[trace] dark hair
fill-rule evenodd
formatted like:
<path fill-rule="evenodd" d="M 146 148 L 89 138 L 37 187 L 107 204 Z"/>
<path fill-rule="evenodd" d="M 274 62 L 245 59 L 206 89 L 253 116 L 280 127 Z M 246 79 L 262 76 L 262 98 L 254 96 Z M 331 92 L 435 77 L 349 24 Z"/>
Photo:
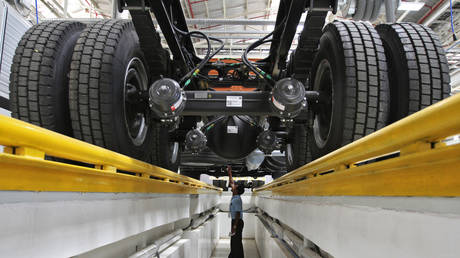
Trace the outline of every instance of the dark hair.
<path fill-rule="evenodd" d="M 237 183 L 237 189 L 238 195 L 240 195 L 244 193 L 245 189 L 243 184 L 239 183 L 238 185 Z"/>

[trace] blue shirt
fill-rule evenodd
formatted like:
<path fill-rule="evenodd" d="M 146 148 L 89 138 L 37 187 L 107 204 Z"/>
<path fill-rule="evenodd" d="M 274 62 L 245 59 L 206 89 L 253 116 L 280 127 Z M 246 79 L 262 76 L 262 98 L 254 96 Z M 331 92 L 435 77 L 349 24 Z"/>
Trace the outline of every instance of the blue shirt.
<path fill-rule="evenodd" d="M 240 212 L 240 219 L 244 218 L 243 217 L 242 202 L 240 195 L 233 195 L 230 204 L 230 209 L 231 217 L 232 219 L 236 219 L 236 213 L 239 212 Z"/>

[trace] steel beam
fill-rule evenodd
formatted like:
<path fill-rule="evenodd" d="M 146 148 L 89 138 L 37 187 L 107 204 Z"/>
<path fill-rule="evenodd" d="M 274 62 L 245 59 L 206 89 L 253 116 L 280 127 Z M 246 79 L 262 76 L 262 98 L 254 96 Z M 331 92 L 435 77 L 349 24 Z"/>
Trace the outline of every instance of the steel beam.
<path fill-rule="evenodd" d="M 186 19 L 187 23 L 191 25 L 213 25 L 217 24 L 228 25 L 275 25 L 276 21 L 275 20 L 255 19 L 206 19 L 197 18 L 193 19 Z M 302 24 L 304 23 L 300 23 L 298 24 Z"/>
<path fill-rule="evenodd" d="M 254 19 L 216 19 L 198 18 L 193 19 L 185 19 L 188 25 L 276 25 L 276 20 Z M 100 19 L 88 18 L 75 18 L 74 20 L 79 21 L 85 23 L 89 23 L 101 20 Z M 67 20 L 62 18 L 56 18 L 54 19 L 46 19 L 49 20 Z M 155 25 L 159 25 L 157 19 L 154 19 L 153 21 Z M 299 22 L 299 25 L 303 25 L 305 22 Z"/>
<path fill-rule="evenodd" d="M 181 6 L 178 0 L 171 1 L 171 2 L 163 0 L 150 0 L 151 5 L 151 9 L 154 14 L 166 40 L 171 51 L 175 61 L 179 63 L 181 68 L 185 72 L 193 66 L 192 62 L 189 58 L 183 51 L 182 44 L 181 44 L 179 35 L 173 27 L 173 24 L 183 31 L 188 31 L 187 27 Z M 183 41 L 186 48 L 190 53 L 194 53 L 193 45 L 189 37 Z M 169 9 L 171 6 L 174 17 L 170 17 L 171 15 Z"/>
<path fill-rule="evenodd" d="M 119 0 L 112 0 L 112 19 L 118 19 L 120 13 L 119 12 L 118 3 L 119 5 Z M 69 0 L 65 0 L 65 3 L 69 2 L 67 1 Z"/>
<path fill-rule="evenodd" d="M 284 26 L 283 30 L 278 31 L 274 33 L 271 47 L 270 56 L 273 63 L 271 70 L 272 75 L 277 78 L 279 74 L 282 70 L 286 68 L 286 60 L 294 38 L 296 33 L 297 26 L 299 25 L 300 19 L 305 8 L 305 0 L 292 0 L 288 1 L 281 2 L 278 12 L 277 19 L 277 26 Z M 280 24 L 284 20 L 284 25 Z M 286 13 L 287 10 L 287 14 L 285 15 L 282 13 Z"/>
<path fill-rule="evenodd" d="M 269 100 L 269 92 L 227 92 L 213 91 L 208 93 L 201 91 L 196 92 L 192 91 L 186 91 L 187 96 L 187 100 L 183 115 L 200 115 L 204 114 L 209 115 L 258 115 L 256 116 L 265 115 L 271 115 L 273 112 L 270 107 Z M 239 96 L 242 98 L 241 107 L 226 107 L 226 98 L 229 96 Z M 204 92 L 204 98 L 202 97 Z"/>

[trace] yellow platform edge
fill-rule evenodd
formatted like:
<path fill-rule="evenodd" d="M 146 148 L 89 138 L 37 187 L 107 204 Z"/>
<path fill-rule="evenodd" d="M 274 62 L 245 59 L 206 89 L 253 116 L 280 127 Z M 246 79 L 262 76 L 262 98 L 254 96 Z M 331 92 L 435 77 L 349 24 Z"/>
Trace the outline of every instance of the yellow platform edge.
<path fill-rule="evenodd" d="M 162 193 L 195 194 L 203 193 L 220 194 L 222 189 L 197 180 L 129 157 L 49 130 L 12 118 L 0 115 L 0 145 L 5 146 L 4 153 L 0 155 L 0 190 L 39 191 L 65 191 L 88 192 L 123 192 Z M 45 155 L 89 164 L 90 167 L 68 164 L 58 159 L 45 160 Z M 120 172 L 130 172 L 130 174 Z"/>
<path fill-rule="evenodd" d="M 460 196 L 460 145 L 446 146 L 443 141 L 446 138 L 460 133 L 460 94 L 448 98 L 341 148 L 254 190 L 255 194 L 264 195 L 331 196 L 344 195 L 367 196 Z M 376 161 L 375 157 L 381 157 L 393 153 L 399 153 L 400 156 Z M 367 164 L 362 161 L 373 160 Z"/>

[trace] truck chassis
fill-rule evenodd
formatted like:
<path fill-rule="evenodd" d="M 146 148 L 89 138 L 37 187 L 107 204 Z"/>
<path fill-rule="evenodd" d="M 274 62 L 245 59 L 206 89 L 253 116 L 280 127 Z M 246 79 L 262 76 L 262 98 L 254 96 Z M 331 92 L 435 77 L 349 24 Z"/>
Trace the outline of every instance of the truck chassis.
<path fill-rule="evenodd" d="M 369 22 L 340 20 L 325 24 L 328 13 L 355 5 L 354 18 L 360 20 L 376 19 L 383 1 L 356 1 L 344 1 L 340 7 L 337 1 L 281 0 L 274 30 L 249 46 L 239 60 L 212 59 L 224 46 L 223 41 L 189 29 L 179 0 L 119 0 L 119 11 L 129 10 L 133 21 L 107 20 L 86 24 L 73 21 L 55 21 L 38 24 L 26 32 L 17 49 L 11 72 L 10 95 L 13 116 L 38 125 L 192 177 L 198 177 L 201 172 L 220 176 L 229 163 L 237 174 L 255 176 L 268 174 L 278 177 L 440 100 L 448 96 L 450 92 L 448 69 L 444 51 L 436 35 L 429 29 L 417 24 L 381 24 L 374 28 Z M 269 56 L 260 60 L 248 60 L 248 53 L 264 43 L 270 43 Z M 204 57 L 198 57 L 193 44 L 196 39 L 205 40 L 209 47 Z M 297 49 L 290 51 L 303 12 L 307 12 Z M 161 30 L 169 48 L 163 48 L 155 22 Z"/>

